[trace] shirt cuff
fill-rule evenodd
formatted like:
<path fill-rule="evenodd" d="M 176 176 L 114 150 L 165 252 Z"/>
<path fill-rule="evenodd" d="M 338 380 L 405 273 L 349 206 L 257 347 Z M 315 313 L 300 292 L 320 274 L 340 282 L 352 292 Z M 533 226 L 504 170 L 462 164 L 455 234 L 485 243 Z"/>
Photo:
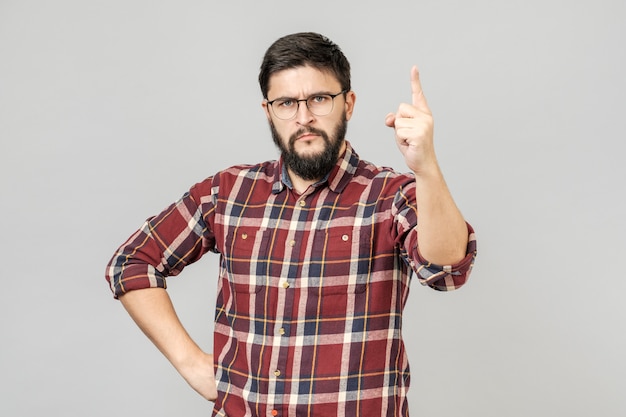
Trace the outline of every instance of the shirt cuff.
<path fill-rule="evenodd" d="M 166 280 L 164 276 L 160 273 L 151 265 L 146 264 L 142 265 L 138 264 L 125 267 L 122 271 L 114 272 L 109 275 L 113 278 L 109 279 L 109 284 L 116 300 L 122 295 L 130 291 L 149 288 L 167 288 Z"/>
<path fill-rule="evenodd" d="M 428 261 L 420 254 L 417 246 L 417 242 L 413 245 L 414 251 L 414 258 L 418 263 L 412 267 L 417 275 L 419 281 L 422 285 L 426 285 L 436 290 L 443 291 L 449 291 L 457 289 L 464 285 L 469 277 L 474 264 L 477 253 L 477 246 L 474 231 L 470 224 L 466 223 L 468 230 L 468 243 L 465 257 L 458 262 L 452 265 L 438 265 Z"/>

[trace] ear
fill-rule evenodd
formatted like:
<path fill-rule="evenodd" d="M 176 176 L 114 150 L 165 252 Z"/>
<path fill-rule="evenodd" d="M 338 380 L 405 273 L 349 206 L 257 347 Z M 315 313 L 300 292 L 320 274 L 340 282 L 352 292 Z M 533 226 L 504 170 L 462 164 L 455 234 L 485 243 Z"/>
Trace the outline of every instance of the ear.
<path fill-rule="evenodd" d="M 356 94 L 351 90 L 346 93 L 345 98 L 345 104 L 346 121 L 350 120 L 351 117 L 354 110 L 355 103 L 356 99 Z"/>
<path fill-rule="evenodd" d="M 270 107 L 267 102 L 267 100 L 263 100 L 261 104 L 261 105 L 263 108 L 268 121 L 271 121 L 270 109 L 268 108 Z"/>

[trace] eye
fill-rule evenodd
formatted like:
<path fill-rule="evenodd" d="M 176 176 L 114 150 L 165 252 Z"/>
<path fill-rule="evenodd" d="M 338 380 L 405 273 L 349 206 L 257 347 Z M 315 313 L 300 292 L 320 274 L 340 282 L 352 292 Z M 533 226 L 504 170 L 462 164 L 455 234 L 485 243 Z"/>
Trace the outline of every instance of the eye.
<path fill-rule="evenodd" d="M 310 102 L 314 104 L 321 104 L 328 100 L 330 98 L 326 95 L 318 95 L 310 97 Z"/>
<path fill-rule="evenodd" d="M 291 99 L 282 99 L 281 100 L 277 100 L 274 104 L 279 107 L 289 108 L 290 107 L 294 105 L 295 100 Z"/>

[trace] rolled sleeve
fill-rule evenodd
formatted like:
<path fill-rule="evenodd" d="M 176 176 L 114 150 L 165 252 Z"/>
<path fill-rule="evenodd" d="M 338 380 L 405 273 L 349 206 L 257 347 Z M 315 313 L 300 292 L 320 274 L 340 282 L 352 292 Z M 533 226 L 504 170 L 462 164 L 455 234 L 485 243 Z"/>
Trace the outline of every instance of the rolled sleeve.
<path fill-rule="evenodd" d="M 158 261 L 155 256 L 151 256 L 151 252 L 149 248 L 155 246 L 149 243 L 151 236 L 145 231 L 150 229 L 149 222 L 152 220 L 148 220 L 141 229 L 128 239 L 115 253 L 107 266 L 106 277 L 115 298 L 117 298 L 128 291 L 146 288 L 166 288 L 166 284 L 165 275 L 157 270 Z"/>
<path fill-rule="evenodd" d="M 395 221 L 395 228 L 398 238 L 397 243 L 401 249 L 401 255 L 409 266 L 416 274 L 420 283 L 440 291 L 451 291 L 459 288 L 467 282 L 476 258 L 477 252 L 476 238 L 472 226 L 466 222 L 468 233 L 468 241 L 465 257 L 453 265 L 440 265 L 432 263 L 423 257 L 419 251 L 417 226 L 418 220 L 418 212 L 415 202 L 415 185 L 413 181 L 409 181 L 395 195 L 393 210 Z"/>
<path fill-rule="evenodd" d="M 420 254 L 417 243 L 417 232 L 412 233 L 409 244 L 411 249 L 411 266 L 417 276 L 420 283 L 440 291 L 449 291 L 457 289 L 464 285 L 468 279 L 474 264 L 477 253 L 476 239 L 474 231 L 470 224 L 466 223 L 468 230 L 468 241 L 466 255 L 463 259 L 456 263 L 451 265 L 439 265 L 432 263 L 427 260 Z"/>
<path fill-rule="evenodd" d="M 409 235 L 406 243 L 409 250 L 409 264 L 416 274 L 420 284 L 428 286 L 439 291 L 451 291 L 461 287 L 467 282 L 476 258 L 476 238 L 474 234 L 474 228 L 467 222 L 468 240 L 466 253 L 465 257 L 458 262 L 452 265 L 440 265 L 430 262 L 421 255 L 417 243 L 417 230 L 414 229 Z"/>
<path fill-rule="evenodd" d="M 196 261 L 214 245 L 214 239 L 211 239 L 203 214 L 204 208 L 197 202 L 201 200 L 199 188 L 210 189 L 210 184 L 197 184 L 180 199 L 158 215 L 147 220 L 141 228 L 129 237 L 127 241 L 119 247 L 107 265 L 105 275 L 115 299 L 129 291 L 147 288 L 166 288 L 166 277 L 178 275 L 185 266 Z"/>

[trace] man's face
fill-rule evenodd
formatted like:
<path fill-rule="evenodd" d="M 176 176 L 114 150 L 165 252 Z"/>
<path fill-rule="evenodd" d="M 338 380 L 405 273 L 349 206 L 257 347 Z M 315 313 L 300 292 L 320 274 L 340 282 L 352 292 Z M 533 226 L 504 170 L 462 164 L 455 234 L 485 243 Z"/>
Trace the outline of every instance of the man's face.
<path fill-rule="evenodd" d="M 264 100 L 263 105 L 266 112 L 274 141 L 278 147 L 289 171 L 305 180 L 318 180 L 324 177 L 335 165 L 339 156 L 345 148 L 345 135 L 348 121 L 351 117 L 355 98 L 354 94 L 351 90 L 345 96 L 341 94 L 334 98 L 334 107 L 328 115 L 317 116 L 309 111 L 305 102 L 300 102 L 297 112 L 293 118 L 286 120 L 278 119 L 273 110 Z M 334 76 L 329 73 L 306 66 L 283 70 L 271 76 L 269 84 L 268 100 L 289 98 L 297 100 L 320 94 L 335 94 L 341 92 L 341 86 Z"/>

